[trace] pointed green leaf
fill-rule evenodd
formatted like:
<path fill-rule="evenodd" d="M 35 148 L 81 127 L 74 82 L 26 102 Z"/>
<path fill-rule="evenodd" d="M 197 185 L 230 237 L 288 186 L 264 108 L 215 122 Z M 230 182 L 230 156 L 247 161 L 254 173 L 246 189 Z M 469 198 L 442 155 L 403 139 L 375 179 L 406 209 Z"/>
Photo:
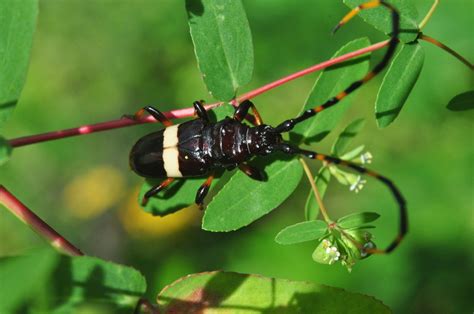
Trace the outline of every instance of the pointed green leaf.
<path fill-rule="evenodd" d="M 365 119 L 357 119 L 350 123 L 339 135 L 337 139 L 332 148 L 331 153 L 336 156 L 342 156 L 352 140 L 361 130 L 365 124 Z"/>
<path fill-rule="evenodd" d="M 363 212 L 361 213 L 356 213 L 345 216 L 339 219 L 338 220 L 337 222 L 339 226 L 346 229 L 351 228 L 355 228 L 360 226 L 366 223 L 372 222 L 378 219 L 380 216 L 378 213 L 374 212 Z"/>
<path fill-rule="evenodd" d="M 469 91 L 458 95 L 451 99 L 448 105 L 447 104 L 447 109 L 451 110 L 452 111 L 462 111 L 474 109 L 474 89 L 473 91 Z"/>
<path fill-rule="evenodd" d="M 165 190 L 160 192 L 157 196 L 150 198 L 144 210 L 154 215 L 163 216 L 170 214 L 195 203 L 195 199 L 197 190 L 204 182 L 206 177 L 199 178 L 177 179 L 173 182 Z M 229 105 L 224 105 L 208 112 L 212 120 L 216 121 L 224 119 L 227 116 L 232 116 L 234 112 L 234 108 Z M 147 179 L 142 186 L 139 195 L 138 201 L 140 204 L 144 194 L 154 186 L 159 184 L 166 179 L 165 178 L 159 179 Z M 220 178 L 216 176 L 212 183 L 212 187 L 215 187 Z"/>
<path fill-rule="evenodd" d="M 236 94 L 237 89 L 250 81 L 253 70 L 253 47 L 250 29 L 243 5 L 240 0 L 186 0 L 186 9 L 188 13 L 188 20 L 198 65 L 206 85 L 211 95 L 218 100 L 227 101 L 232 99 Z"/>
<path fill-rule="evenodd" d="M 283 245 L 294 244 L 309 241 L 315 240 L 323 236 L 328 228 L 328 225 L 324 221 L 320 220 L 313 220 L 299 223 L 289 226 L 280 231 L 275 238 L 276 242 Z"/>
<path fill-rule="evenodd" d="M 209 231 L 224 232 L 236 230 L 249 224 L 273 210 L 292 194 L 298 185 L 301 179 L 303 171 L 298 159 L 279 159 L 273 158 L 273 162 L 264 169 L 268 176 L 268 182 L 263 182 L 257 181 L 250 178 L 242 172 L 238 171 L 234 174 L 226 185 L 218 192 L 208 206 L 204 214 L 202 228 Z M 267 163 L 272 160 L 266 159 Z"/>
<path fill-rule="evenodd" d="M 305 220 L 315 220 L 319 213 L 319 205 L 313 191 L 310 187 L 306 201 L 305 208 Z M 323 199 L 328 185 L 330 181 L 331 175 L 329 168 L 323 165 L 320 169 L 315 179 L 315 182 L 321 198 Z"/>
<path fill-rule="evenodd" d="M 0 136 L 0 166 L 4 164 L 9 160 L 12 150 L 12 148 L 7 140 Z"/>
<path fill-rule="evenodd" d="M 411 42 L 416 40 L 419 32 L 417 18 L 418 20 L 418 12 L 412 0 L 390 0 L 389 3 L 395 7 L 400 14 L 400 35 L 399 37 L 402 42 Z M 385 7 L 381 6 L 376 8 L 364 10 L 359 13 L 362 19 L 369 24 L 388 35 L 392 33 L 392 21 L 391 12 Z M 367 0 L 342 0 L 348 7 L 353 8 L 363 3 L 367 2 Z"/>
<path fill-rule="evenodd" d="M 59 256 L 52 249 L 48 249 L 35 252 L 30 255 L 4 258 L 0 259 L 0 313 L 15 313 L 15 310 L 20 306 L 31 300 L 40 289 L 44 289 L 44 285 L 48 280 L 59 261 Z"/>
<path fill-rule="evenodd" d="M 37 0 L 2 0 L 0 3 L 0 99 L 0 129 L 10 116 L 20 96 L 26 77 L 29 61 L 38 11 L 38 5 Z"/>
<path fill-rule="evenodd" d="M 384 78 L 379 90 L 376 101 L 376 115 L 377 123 L 380 128 L 384 128 L 393 122 L 401 110 L 416 82 L 423 66 L 424 58 L 424 54 L 423 47 L 417 43 L 402 45 L 402 47 L 395 57 Z"/>
<path fill-rule="evenodd" d="M 252 275 L 218 271 L 190 275 L 179 279 L 162 290 L 158 295 L 157 300 L 161 313 L 234 313 L 238 314 L 251 313 L 283 313 L 287 314 L 316 313 L 391 313 L 389 309 L 381 302 L 371 297 L 349 292 L 339 288 L 335 288 L 304 281 L 294 281 L 264 277 L 260 275 Z"/>
<path fill-rule="evenodd" d="M 313 108 L 324 103 L 329 99 L 335 96 L 349 86 L 353 82 L 362 78 L 367 72 L 369 68 L 369 57 L 365 55 L 337 65 L 329 68 L 320 73 L 301 111 L 302 112 L 308 109 Z M 339 104 L 319 113 L 314 117 L 297 125 L 294 129 L 294 133 L 298 134 L 306 142 L 319 141 L 323 139 L 337 124 L 350 104 L 351 95 L 343 99 Z M 333 58 L 368 46 L 370 43 L 367 38 L 361 38 L 350 42 L 337 51 Z"/>

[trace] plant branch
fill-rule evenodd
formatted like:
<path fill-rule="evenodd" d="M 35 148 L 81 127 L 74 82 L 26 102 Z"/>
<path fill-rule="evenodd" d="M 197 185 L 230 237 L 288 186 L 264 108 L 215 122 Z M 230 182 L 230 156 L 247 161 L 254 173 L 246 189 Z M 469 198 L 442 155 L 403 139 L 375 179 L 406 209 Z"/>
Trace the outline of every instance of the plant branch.
<path fill-rule="evenodd" d="M 328 225 L 333 223 L 331 219 L 330 219 L 326 209 L 323 203 L 321 196 L 317 187 L 315 183 L 314 177 L 309 167 L 304 159 L 300 157 L 299 160 L 301 163 L 312 189 L 318 204 L 320 208 L 321 214 L 323 215 L 324 219 Z"/>
<path fill-rule="evenodd" d="M 431 43 L 444 50 L 456 58 L 467 66 L 472 70 L 474 70 L 474 65 L 472 64 L 466 59 L 458 53 L 452 49 L 435 39 L 422 33 L 420 33 L 419 38 L 426 41 Z"/>
<path fill-rule="evenodd" d="M 439 2 L 439 0 L 435 0 L 433 4 L 428 12 L 421 22 L 420 21 L 419 28 L 420 30 L 423 29 L 432 16 L 435 11 L 437 6 L 438 6 Z"/>
<path fill-rule="evenodd" d="M 27 225 L 52 245 L 56 249 L 61 252 L 71 256 L 80 256 L 84 255 L 82 252 L 57 232 L 29 209 L 3 186 L 0 184 L 0 203 L 21 221 Z"/>
<path fill-rule="evenodd" d="M 9 144 L 15 148 L 32 144 L 69 137 L 88 134 L 147 123 L 156 122 L 154 118 L 149 116 L 136 120 L 124 117 L 120 119 L 82 126 L 80 127 L 22 137 L 9 140 Z M 253 98 L 288 82 L 320 70 L 382 48 L 389 44 L 387 40 L 372 45 L 343 55 L 338 57 L 315 65 L 295 73 L 289 75 L 242 95 L 237 97 L 237 102 L 233 101 L 231 102 L 235 107 L 238 102 Z M 194 116 L 194 108 L 189 108 L 174 110 L 163 113 L 170 119 L 176 119 Z M 207 110 L 215 108 L 223 104 L 223 102 L 218 102 L 204 106 Z"/>

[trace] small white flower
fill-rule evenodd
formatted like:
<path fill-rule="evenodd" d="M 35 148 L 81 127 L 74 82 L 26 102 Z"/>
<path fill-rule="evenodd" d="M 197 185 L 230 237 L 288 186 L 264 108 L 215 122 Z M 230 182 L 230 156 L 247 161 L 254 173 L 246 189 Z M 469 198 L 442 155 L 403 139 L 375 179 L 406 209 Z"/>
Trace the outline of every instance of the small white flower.
<path fill-rule="evenodd" d="M 325 249 L 325 253 L 328 255 L 324 258 L 328 261 L 329 264 L 333 264 L 335 262 L 339 260 L 341 255 L 336 246 L 331 246 L 331 243 L 327 240 L 323 240 L 323 246 Z"/>
<path fill-rule="evenodd" d="M 353 192 L 358 193 L 364 186 L 364 185 L 367 181 L 361 178 L 363 177 L 359 176 L 358 176 L 356 181 L 350 185 L 350 191 L 355 191 Z"/>
<path fill-rule="evenodd" d="M 364 152 L 366 153 L 360 155 L 360 160 L 362 164 L 369 164 L 373 161 L 372 160 L 373 157 L 371 153 L 367 151 L 368 152 Z"/>

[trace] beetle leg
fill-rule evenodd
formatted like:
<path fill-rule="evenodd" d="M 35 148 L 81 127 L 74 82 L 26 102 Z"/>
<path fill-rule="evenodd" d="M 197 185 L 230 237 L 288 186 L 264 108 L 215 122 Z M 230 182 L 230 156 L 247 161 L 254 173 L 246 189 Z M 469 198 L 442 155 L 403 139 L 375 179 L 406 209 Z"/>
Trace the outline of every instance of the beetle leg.
<path fill-rule="evenodd" d="M 200 119 L 204 121 L 209 123 L 210 121 L 209 117 L 206 110 L 203 105 L 204 100 L 199 100 L 201 101 L 195 101 L 193 104 L 195 111 L 195 112 Z"/>
<path fill-rule="evenodd" d="M 236 109 L 234 114 L 233 119 L 238 121 L 241 122 L 244 118 L 246 119 L 253 124 L 257 126 L 262 124 L 263 122 L 261 117 L 258 111 L 253 103 L 249 100 L 246 100 L 239 104 L 239 105 Z M 253 115 L 248 114 L 249 109 L 251 109 L 253 114 Z"/>
<path fill-rule="evenodd" d="M 167 178 L 167 179 L 158 185 L 157 185 L 153 187 L 148 191 L 145 194 L 142 200 L 142 206 L 146 206 L 146 205 L 148 202 L 149 198 L 155 195 L 165 188 L 172 182 L 174 181 L 174 178 Z"/>
<path fill-rule="evenodd" d="M 142 119 L 145 114 L 145 112 L 147 112 L 155 118 L 155 120 L 156 120 L 160 122 L 166 127 L 173 125 L 172 121 L 167 118 L 162 112 L 155 108 L 151 106 L 147 106 L 139 110 L 133 115 L 124 115 L 123 118 L 133 119 L 134 120 L 138 120 Z"/>
<path fill-rule="evenodd" d="M 250 164 L 244 163 L 242 163 L 238 165 L 239 169 L 251 178 L 258 181 L 267 181 L 268 178 L 267 177 L 266 173 L 260 169 L 257 168 L 249 165 Z"/>
<path fill-rule="evenodd" d="M 406 202 L 400 191 L 390 179 L 371 170 L 365 168 L 358 164 L 330 156 L 311 151 L 301 149 L 298 147 L 286 143 L 278 145 L 277 149 L 291 155 L 301 154 L 311 159 L 316 159 L 328 163 L 344 166 L 363 174 L 370 176 L 378 180 L 386 186 L 393 195 L 399 207 L 400 222 L 399 225 L 399 231 L 396 237 L 388 247 L 384 250 L 372 248 L 362 249 L 365 253 L 372 254 L 379 254 L 388 253 L 394 250 L 399 244 L 407 232 L 408 230 L 408 219 L 407 215 Z"/>
<path fill-rule="evenodd" d="M 199 207 L 203 207 L 202 206 L 204 199 L 208 193 L 213 179 L 214 179 L 214 174 L 211 174 L 206 180 L 200 187 L 197 191 L 195 202 Z"/>
<path fill-rule="evenodd" d="M 346 23 L 362 10 L 383 6 L 391 12 L 392 28 L 391 37 L 389 40 L 387 50 L 381 61 L 361 79 L 354 82 L 345 89 L 334 96 L 325 102 L 310 109 L 305 110 L 301 115 L 295 118 L 287 120 L 283 122 L 275 128 L 275 131 L 279 133 L 291 131 L 295 125 L 317 115 L 319 113 L 338 104 L 344 98 L 368 82 L 384 69 L 389 64 L 399 42 L 398 38 L 400 31 L 400 17 L 398 11 L 390 4 L 383 0 L 371 0 L 356 7 L 347 14 L 336 27 L 334 31 Z"/>

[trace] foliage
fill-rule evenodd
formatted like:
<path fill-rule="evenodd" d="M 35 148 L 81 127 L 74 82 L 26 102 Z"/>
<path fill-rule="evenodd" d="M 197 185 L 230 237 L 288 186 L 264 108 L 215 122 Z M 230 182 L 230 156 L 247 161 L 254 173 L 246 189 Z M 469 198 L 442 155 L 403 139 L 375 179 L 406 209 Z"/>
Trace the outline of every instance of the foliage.
<path fill-rule="evenodd" d="M 73 309 L 87 310 L 89 305 L 101 312 L 129 312 L 146 292 L 145 278 L 135 269 L 91 257 L 64 257 L 45 250 L 25 256 L 5 258 L 0 261 L 0 313 L 28 308 L 51 312 L 69 312 Z M 289 313 L 312 312 L 316 309 L 338 312 L 351 308 L 351 312 L 388 312 L 388 308 L 372 298 L 306 282 L 296 282 L 250 275 L 219 272 L 192 275 L 183 278 L 164 289 L 158 296 L 158 304 L 163 311 L 189 308 L 246 306 L 271 311 L 281 310 Z M 199 68 L 208 91 L 216 100 L 229 101 L 251 80 L 254 67 L 252 36 L 244 8 L 240 1 L 207 0 L 203 1 L 187 0 L 186 5 L 189 26 Z M 238 171 L 228 177 L 219 177 L 214 180 L 214 197 L 210 200 L 204 215 L 202 228 L 211 231 L 232 231 L 246 226 L 278 207 L 298 188 L 303 172 L 297 159 L 278 157 L 256 162 L 264 165 L 269 179 L 266 183 L 254 182 Z M 318 219 L 319 206 L 310 190 L 307 199 L 305 221 L 285 227 L 276 237 L 277 243 L 290 244 L 312 241 L 318 242 L 312 256 L 315 261 L 324 264 L 332 264 L 339 260 L 351 270 L 355 262 L 365 257 L 354 241 L 374 248 L 373 235 L 367 231 L 374 227 L 367 224 L 379 218 L 379 213 L 365 212 L 346 215 L 335 221 L 335 226 Z M 0 128 L 10 116 L 19 99 L 25 80 L 38 10 L 36 0 L 22 1 L 7 1 L 0 5 L 0 56 L 3 66 L 0 77 Z M 418 14 L 411 1 L 393 0 L 393 4 L 402 12 L 402 31 L 400 48 L 384 77 L 377 96 L 375 114 L 379 127 L 385 127 L 394 121 L 413 89 L 423 66 L 424 55 L 423 48 L 416 40 L 419 32 L 417 24 Z M 328 69 L 319 75 L 303 107 L 311 108 L 331 97 L 367 72 L 370 57 L 361 57 Z M 339 125 L 351 101 L 355 103 L 357 95 L 353 95 L 337 106 L 324 112 L 295 130 L 291 137 L 299 143 L 310 145 L 321 140 Z M 178 182 L 166 194 L 151 199 L 145 210 L 154 215 L 166 215 L 193 203 L 197 187 L 202 183 L 202 178 Z M 350 142 L 363 126 L 363 119 L 352 121 L 340 134 L 330 154 L 351 161 L 364 159 L 363 145 L 347 152 Z M 357 190 L 361 178 L 334 165 L 323 165 L 314 180 L 322 196 L 326 194 L 332 175 L 339 182 Z M 386 34 L 391 31 L 389 14 L 382 7 L 359 14 L 365 21 Z M 472 109 L 472 91 L 457 96 L 449 102 L 448 109 L 455 111 Z M 255 243 L 262 243 L 259 250 L 276 265 L 286 253 L 281 249 L 275 249 L 278 254 L 272 256 L 270 244 L 251 238 Z M 367 38 L 352 40 L 337 51 L 336 56 L 370 45 Z M 195 264 L 206 264 L 211 258 L 193 246 L 195 239 L 186 238 L 192 245 L 183 251 L 196 253 Z M 7 140 L 0 136 L 0 164 L 4 164 L 10 156 L 12 148 Z M 50 166 L 45 163 L 22 171 L 22 178 L 29 180 L 38 171 L 47 172 Z M 217 120 L 232 115 L 233 109 L 227 105 L 215 110 Z M 163 243 L 155 243 L 159 250 L 143 253 L 155 262 Z M 58 164 L 64 163 L 64 169 L 74 168 L 70 158 L 58 158 Z M 156 181 L 143 184 L 141 195 Z M 234 254 L 245 247 L 236 246 L 228 250 Z M 344 0 L 352 8 L 361 1 Z M 46 110 L 45 121 L 50 122 L 52 110 Z M 228 263 L 243 263 L 244 258 L 234 258 Z M 261 63 L 271 64 L 272 55 Z M 66 148 L 58 154 L 68 157 Z M 44 198 L 55 197 L 52 193 L 45 193 Z M 299 259 L 295 263 L 305 263 L 301 254 Z M 158 291 L 153 285 L 148 294 Z M 162 254 L 160 260 L 173 258 Z M 179 56 L 181 49 L 175 49 L 174 53 Z M 130 78 L 126 74 L 116 79 Z M 412 171 L 417 171 L 419 166 L 412 166 Z M 437 210 L 430 210 L 429 215 L 434 215 Z M 91 112 L 101 111 L 97 106 Z M 45 191 L 46 183 L 39 190 Z"/>

